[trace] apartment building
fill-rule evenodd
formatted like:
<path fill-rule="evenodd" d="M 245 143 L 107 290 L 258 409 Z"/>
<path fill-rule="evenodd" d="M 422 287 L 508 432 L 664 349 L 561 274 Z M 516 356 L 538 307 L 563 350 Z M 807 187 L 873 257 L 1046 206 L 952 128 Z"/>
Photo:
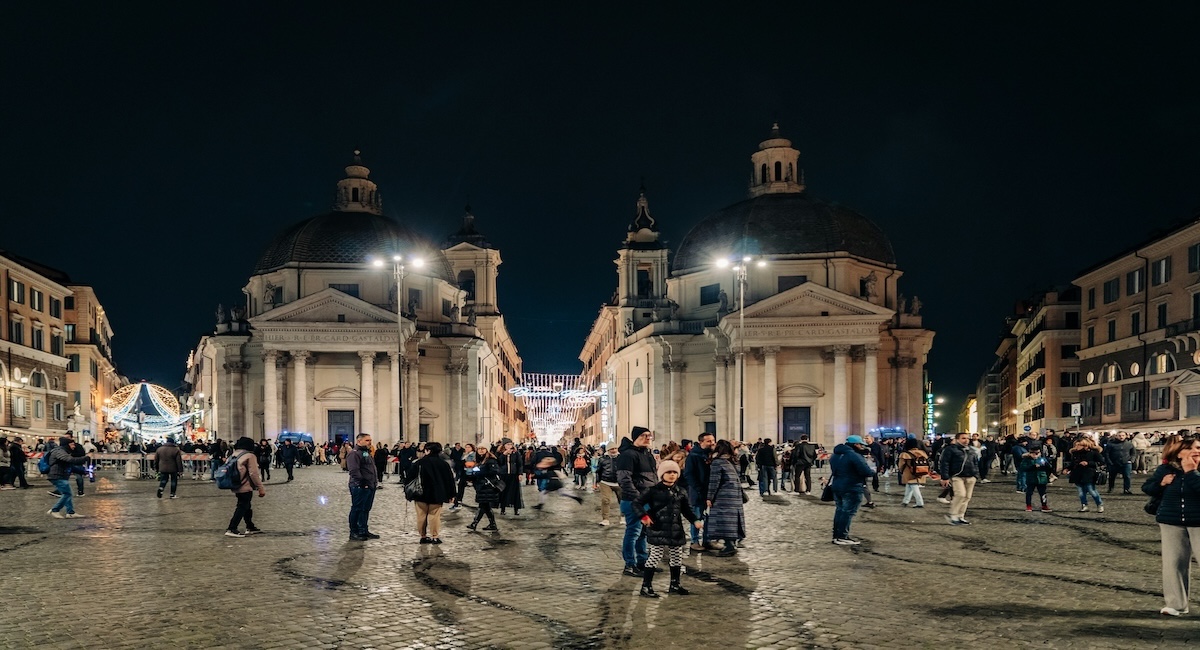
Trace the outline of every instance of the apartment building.
<path fill-rule="evenodd" d="M 73 411 L 77 403 L 81 420 L 77 425 L 83 438 L 98 438 L 104 429 L 105 417 L 103 410 L 113 392 L 129 382 L 117 374 L 112 355 L 111 342 L 113 331 L 106 314 L 92 287 L 67 283 L 73 293 L 64 298 L 65 337 L 65 352 L 68 359 L 66 383 L 69 399 L 68 408 Z"/>
<path fill-rule="evenodd" d="M 1075 422 L 1071 407 L 1079 401 L 1078 388 L 1080 381 L 1079 359 L 1076 355 L 1079 347 L 1080 315 L 1080 291 L 1076 286 L 1044 293 L 1028 307 L 1025 315 L 1016 319 L 1011 331 L 1016 338 L 1016 376 L 1015 409 L 1020 431 L 1064 430 L 1073 427 Z"/>

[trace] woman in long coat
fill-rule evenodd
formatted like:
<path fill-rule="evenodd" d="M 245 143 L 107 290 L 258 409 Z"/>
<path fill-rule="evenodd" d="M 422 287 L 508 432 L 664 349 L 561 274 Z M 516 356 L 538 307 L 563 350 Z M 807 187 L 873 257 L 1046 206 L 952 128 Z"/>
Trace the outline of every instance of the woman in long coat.
<path fill-rule="evenodd" d="M 478 507 L 476 514 L 471 524 L 466 527 L 473 531 L 485 516 L 488 520 L 488 525 L 482 530 L 489 531 L 498 531 L 492 508 L 499 507 L 501 500 L 501 492 L 496 489 L 496 481 L 500 480 L 499 466 L 494 456 L 485 447 L 481 447 L 477 453 L 476 458 L 478 470 L 471 478 L 475 488 L 476 500 Z M 507 483 L 503 486 L 507 488 Z"/>
<path fill-rule="evenodd" d="M 519 477 L 524 471 L 524 454 L 516 448 L 514 442 L 508 441 L 502 445 L 497 457 L 500 479 L 506 484 L 499 503 L 500 514 L 504 514 L 506 508 L 511 507 L 515 516 L 523 506 L 521 494 L 521 484 Z"/>
<path fill-rule="evenodd" d="M 417 512 L 417 525 L 421 544 L 441 544 L 440 534 L 442 505 L 455 499 L 456 489 L 453 474 L 447 462 L 441 457 L 442 445 L 437 442 L 427 442 L 424 448 L 424 456 L 412 465 L 405 480 L 412 481 L 419 472 L 422 491 L 413 501 Z"/>
<path fill-rule="evenodd" d="M 708 491 L 708 518 L 705 524 L 708 538 L 725 540 L 725 548 L 717 554 L 723 557 L 731 556 L 737 553 L 737 541 L 745 537 L 745 522 L 739 473 L 735 465 L 736 459 L 730 442 L 725 440 L 717 441 L 714 457 L 711 464 Z"/>

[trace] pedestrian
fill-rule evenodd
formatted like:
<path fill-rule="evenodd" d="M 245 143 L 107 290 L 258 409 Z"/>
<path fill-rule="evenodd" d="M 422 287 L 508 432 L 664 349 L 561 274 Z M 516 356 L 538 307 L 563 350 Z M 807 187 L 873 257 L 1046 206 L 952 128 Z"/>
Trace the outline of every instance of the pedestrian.
<path fill-rule="evenodd" d="M 453 504 L 449 510 L 453 512 L 460 509 L 468 481 L 468 472 L 474 469 L 477 464 L 477 454 L 475 446 L 469 442 L 462 448 L 457 445 L 451 453 L 451 462 L 455 472 L 457 488 Z"/>
<path fill-rule="evenodd" d="M 294 479 L 293 471 L 297 458 L 297 450 L 290 439 L 286 439 L 279 451 L 279 458 L 287 474 L 288 483 Z"/>
<path fill-rule="evenodd" d="M 14 437 L 9 446 L 9 484 L 14 490 L 18 485 L 18 481 L 20 489 L 28 489 L 31 487 L 26 478 L 26 463 L 28 457 L 21 437 Z"/>
<path fill-rule="evenodd" d="M 356 448 L 345 457 L 349 476 L 348 485 L 351 498 L 351 505 L 349 516 L 350 541 L 362 541 L 381 538 L 370 531 L 368 522 L 376 491 L 379 485 L 379 474 L 373 454 L 371 434 L 359 433 L 355 438 Z"/>
<path fill-rule="evenodd" d="M 243 436 L 236 441 L 232 453 L 236 458 L 236 463 L 241 480 L 239 485 L 233 489 L 237 502 L 234 513 L 224 534 L 229 537 L 241 538 L 263 532 L 253 524 L 252 498 L 256 489 L 260 498 L 266 495 L 265 487 L 261 481 L 255 450 L 255 443 L 251 438 Z M 246 525 L 246 533 L 241 533 L 239 528 L 243 520 Z"/>
<path fill-rule="evenodd" d="M 724 546 L 717 554 L 720 558 L 736 555 L 738 542 L 746 537 L 743 497 L 738 468 L 734 463 L 738 462 L 731 442 L 727 440 L 716 441 L 710 466 L 706 505 L 708 513 L 705 534 L 708 540 L 723 540 Z"/>
<path fill-rule="evenodd" d="M 59 440 L 59 444 L 48 452 L 50 466 L 47 477 L 61 495 L 59 499 L 47 514 L 57 518 L 72 518 L 83 517 L 75 512 L 72 499 L 72 493 L 69 480 L 71 473 L 71 468 L 76 465 L 83 465 L 91 461 L 88 455 L 75 456 L 71 453 L 71 449 L 76 444 L 70 437 L 62 436 Z"/>
<path fill-rule="evenodd" d="M 1114 488 L 1117 475 L 1120 474 L 1123 478 L 1123 494 L 1128 495 L 1134 494 L 1131 490 L 1132 458 L 1134 447 L 1132 442 L 1128 440 L 1126 432 L 1118 431 L 1115 437 L 1109 440 L 1104 448 L 1103 453 L 1109 467 L 1108 493 L 1112 493 Z"/>
<path fill-rule="evenodd" d="M 1052 471 L 1052 461 L 1043 454 L 1041 450 L 1034 450 L 1030 449 L 1022 458 L 1019 470 L 1025 474 L 1026 491 L 1025 489 L 1026 511 L 1033 511 L 1032 496 L 1035 490 L 1038 492 L 1040 500 L 1040 508 L 1042 512 L 1051 512 L 1047 498 L 1047 489 Z"/>
<path fill-rule="evenodd" d="M 404 480 L 411 481 L 419 476 L 421 482 L 422 492 L 413 499 L 417 513 L 417 526 L 421 544 L 441 544 L 440 534 L 442 505 L 452 501 L 456 493 L 455 481 L 450 466 L 442 457 L 443 445 L 438 442 L 426 442 L 424 449 L 424 455 L 411 466 Z"/>
<path fill-rule="evenodd" d="M 939 471 L 943 487 L 953 487 L 953 494 L 948 521 L 952 525 L 967 525 L 971 523 L 965 519 L 965 512 L 972 496 L 978 473 L 973 454 L 966 447 L 968 443 L 969 435 L 963 431 L 954 436 L 952 444 L 944 445 L 941 456 Z"/>
<path fill-rule="evenodd" d="M 864 456 L 869 453 L 863 438 L 857 435 L 847 436 L 845 443 L 835 446 L 830 462 L 831 474 L 830 481 L 835 503 L 835 512 L 833 522 L 833 543 L 839 545 L 857 545 L 862 543 L 850 537 L 850 527 L 866 490 L 866 481 L 877 474 L 867 462 Z"/>
<path fill-rule="evenodd" d="M 1104 513 L 1103 501 L 1095 485 L 1099 469 L 1104 462 L 1097 443 L 1086 435 L 1080 437 L 1070 451 L 1069 456 L 1069 482 L 1076 486 L 1081 505 L 1079 512 L 1088 512 L 1087 498 L 1090 494 L 1095 502 L 1098 512 Z"/>
<path fill-rule="evenodd" d="M 902 505 L 907 507 L 911 501 L 913 508 L 924 508 L 923 496 L 920 488 L 923 487 L 928 477 L 930 467 L 928 454 L 922 449 L 921 443 L 918 439 L 910 437 L 905 440 L 902 452 L 899 457 L 899 468 L 900 482 L 905 488 Z"/>
<path fill-rule="evenodd" d="M 511 440 L 503 440 L 500 453 L 497 458 L 501 481 L 504 485 L 500 501 L 500 512 L 503 516 L 507 507 L 512 507 L 514 517 L 518 516 L 523 504 L 521 496 L 521 489 L 520 476 L 524 470 L 524 455 Z"/>
<path fill-rule="evenodd" d="M 688 536 L 683 527 L 682 521 L 685 517 L 697 530 L 703 527 L 703 521 L 696 516 L 689 502 L 687 493 L 677 485 L 681 468 L 674 460 L 663 460 L 656 469 L 660 481 L 653 485 L 640 495 L 632 504 L 635 512 L 641 513 L 640 520 L 646 531 L 649 550 L 643 573 L 643 582 L 639 594 L 644 597 L 657 598 L 658 594 L 653 590 L 652 583 L 656 568 L 665 555 L 668 559 L 670 578 L 668 593 L 688 595 L 689 591 L 681 586 L 682 558 Z"/>
<path fill-rule="evenodd" d="M 11 485 L 9 473 L 10 469 L 10 444 L 6 436 L 0 434 L 0 490 L 8 490 L 17 489 Z"/>
<path fill-rule="evenodd" d="M 759 489 L 760 496 L 764 497 L 769 494 L 778 492 L 776 469 L 778 462 L 774 445 L 771 440 L 764 440 L 755 455 L 755 463 L 758 469 Z"/>
<path fill-rule="evenodd" d="M 863 456 L 869 467 L 874 473 L 870 478 L 870 483 L 864 485 L 863 493 L 865 500 L 864 506 L 872 509 L 878 507 L 873 498 L 873 494 L 879 491 L 879 474 L 881 470 L 881 460 L 882 452 L 876 453 L 878 443 L 870 433 L 862 435 L 863 445 L 855 448 L 858 453 Z"/>
<path fill-rule="evenodd" d="M 1200 543 L 1200 474 L 1200 440 L 1188 435 L 1169 442 L 1164 448 L 1162 462 L 1142 487 L 1143 492 L 1158 500 L 1156 519 L 1160 529 L 1164 599 L 1166 604 L 1159 613 L 1169 616 L 1179 616 L 1189 612 L 1190 569 Z"/>
<path fill-rule="evenodd" d="M 270 480 L 270 471 L 274 451 L 268 439 L 263 438 L 260 442 L 256 451 L 260 472 L 260 478 L 264 483 Z"/>
<path fill-rule="evenodd" d="M 658 482 L 655 459 L 651 451 L 653 432 L 643 426 L 633 426 L 630 437 L 622 438 L 619 455 L 614 463 L 619 487 L 620 509 L 626 525 L 622 543 L 622 556 L 625 564 L 623 575 L 641 577 L 648 554 L 646 535 L 641 519 L 641 513 L 634 511 L 633 502 L 646 490 Z"/>
<path fill-rule="evenodd" d="M 808 435 L 802 435 L 799 444 L 794 448 L 792 456 L 794 465 L 793 474 L 793 483 L 797 494 L 810 495 L 812 486 L 811 475 L 811 468 L 817 463 L 818 450 L 817 446 L 811 443 Z"/>
<path fill-rule="evenodd" d="M 692 446 L 682 467 L 685 475 L 685 484 L 689 502 L 697 519 L 703 520 L 706 504 L 708 500 L 708 490 L 710 478 L 710 456 L 716 444 L 715 433 L 704 432 L 699 435 L 696 444 Z M 707 530 L 694 527 L 690 530 L 691 538 L 691 551 L 716 550 L 715 546 L 709 547 Z"/>
<path fill-rule="evenodd" d="M 485 531 L 498 532 L 493 509 L 500 506 L 502 488 L 507 486 L 502 484 L 500 476 L 499 465 L 496 459 L 488 449 L 482 447 L 475 453 L 474 460 L 477 471 L 473 473 L 472 480 L 475 489 L 476 497 L 477 511 L 472 523 L 466 527 L 474 531 L 484 516 L 488 519 L 488 525 L 482 529 Z"/>
<path fill-rule="evenodd" d="M 618 501 L 617 494 L 619 487 L 615 466 L 615 461 L 619 452 L 615 446 L 608 448 L 601 446 L 605 453 L 600 457 L 596 472 L 601 503 L 601 519 L 598 525 L 605 526 L 610 526 L 610 515 L 614 501 Z"/>
<path fill-rule="evenodd" d="M 587 484 L 587 477 L 590 472 L 590 459 L 585 448 L 581 447 L 574 454 L 573 465 L 574 481 L 575 489 L 580 490 L 585 489 Z"/>
<path fill-rule="evenodd" d="M 376 489 L 381 489 L 382 484 L 385 479 L 387 472 L 387 467 L 389 459 L 389 453 L 388 449 L 384 443 L 380 442 L 377 445 L 373 455 L 373 461 L 375 465 L 379 483 Z"/>
<path fill-rule="evenodd" d="M 155 463 L 159 476 L 159 483 L 157 491 L 157 498 L 161 499 L 168 481 L 170 481 L 170 498 L 175 500 L 178 484 L 179 476 L 183 469 L 183 463 L 182 452 L 175 442 L 174 437 L 169 435 L 164 444 L 155 449 Z"/>

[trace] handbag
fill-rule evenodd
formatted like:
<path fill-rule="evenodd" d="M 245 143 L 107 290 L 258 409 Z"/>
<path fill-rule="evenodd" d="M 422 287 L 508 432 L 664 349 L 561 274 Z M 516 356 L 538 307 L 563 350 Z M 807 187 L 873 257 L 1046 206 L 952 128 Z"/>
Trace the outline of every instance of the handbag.
<path fill-rule="evenodd" d="M 1151 516 L 1156 516 L 1161 504 L 1162 500 L 1158 495 L 1150 498 L 1148 502 L 1143 507 L 1144 511 Z"/>
<path fill-rule="evenodd" d="M 749 497 L 746 492 L 745 488 L 741 488 L 741 495 L 742 503 L 745 504 L 749 502 Z"/>
<path fill-rule="evenodd" d="M 834 476 L 831 474 L 828 480 L 825 484 L 820 495 L 820 501 L 825 502 L 831 502 L 835 500 L 832 484 Z"/>
<path fill-rule="evenodd" d="M 403 490 L 406 500 L 413 501 L 419 498 L 423 495 L 423 487 L 420 470 L 415 463 L 412 469 L 415 470 L 415 477 L 411 480 L 405 483 Z"/>
<path fill-rule="evenodd" d="M 506 490 L 506 485 L 503 480 L 496 477 L 489 477 L 484 481 L 489 487 L 498 492 L 502 493 Z"/>

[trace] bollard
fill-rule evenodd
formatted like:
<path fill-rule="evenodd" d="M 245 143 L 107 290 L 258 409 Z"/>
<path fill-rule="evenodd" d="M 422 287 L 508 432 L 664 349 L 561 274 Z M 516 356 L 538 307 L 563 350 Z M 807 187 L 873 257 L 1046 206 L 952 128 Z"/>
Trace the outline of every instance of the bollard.
<path fill-rule="evenodd" d="M 130 460 L 126 462 L 125 469 L 124 478 L 128 480 L 136 480 L 140 478 L 141 472 L 140 462 L 134 460 Z"/>

